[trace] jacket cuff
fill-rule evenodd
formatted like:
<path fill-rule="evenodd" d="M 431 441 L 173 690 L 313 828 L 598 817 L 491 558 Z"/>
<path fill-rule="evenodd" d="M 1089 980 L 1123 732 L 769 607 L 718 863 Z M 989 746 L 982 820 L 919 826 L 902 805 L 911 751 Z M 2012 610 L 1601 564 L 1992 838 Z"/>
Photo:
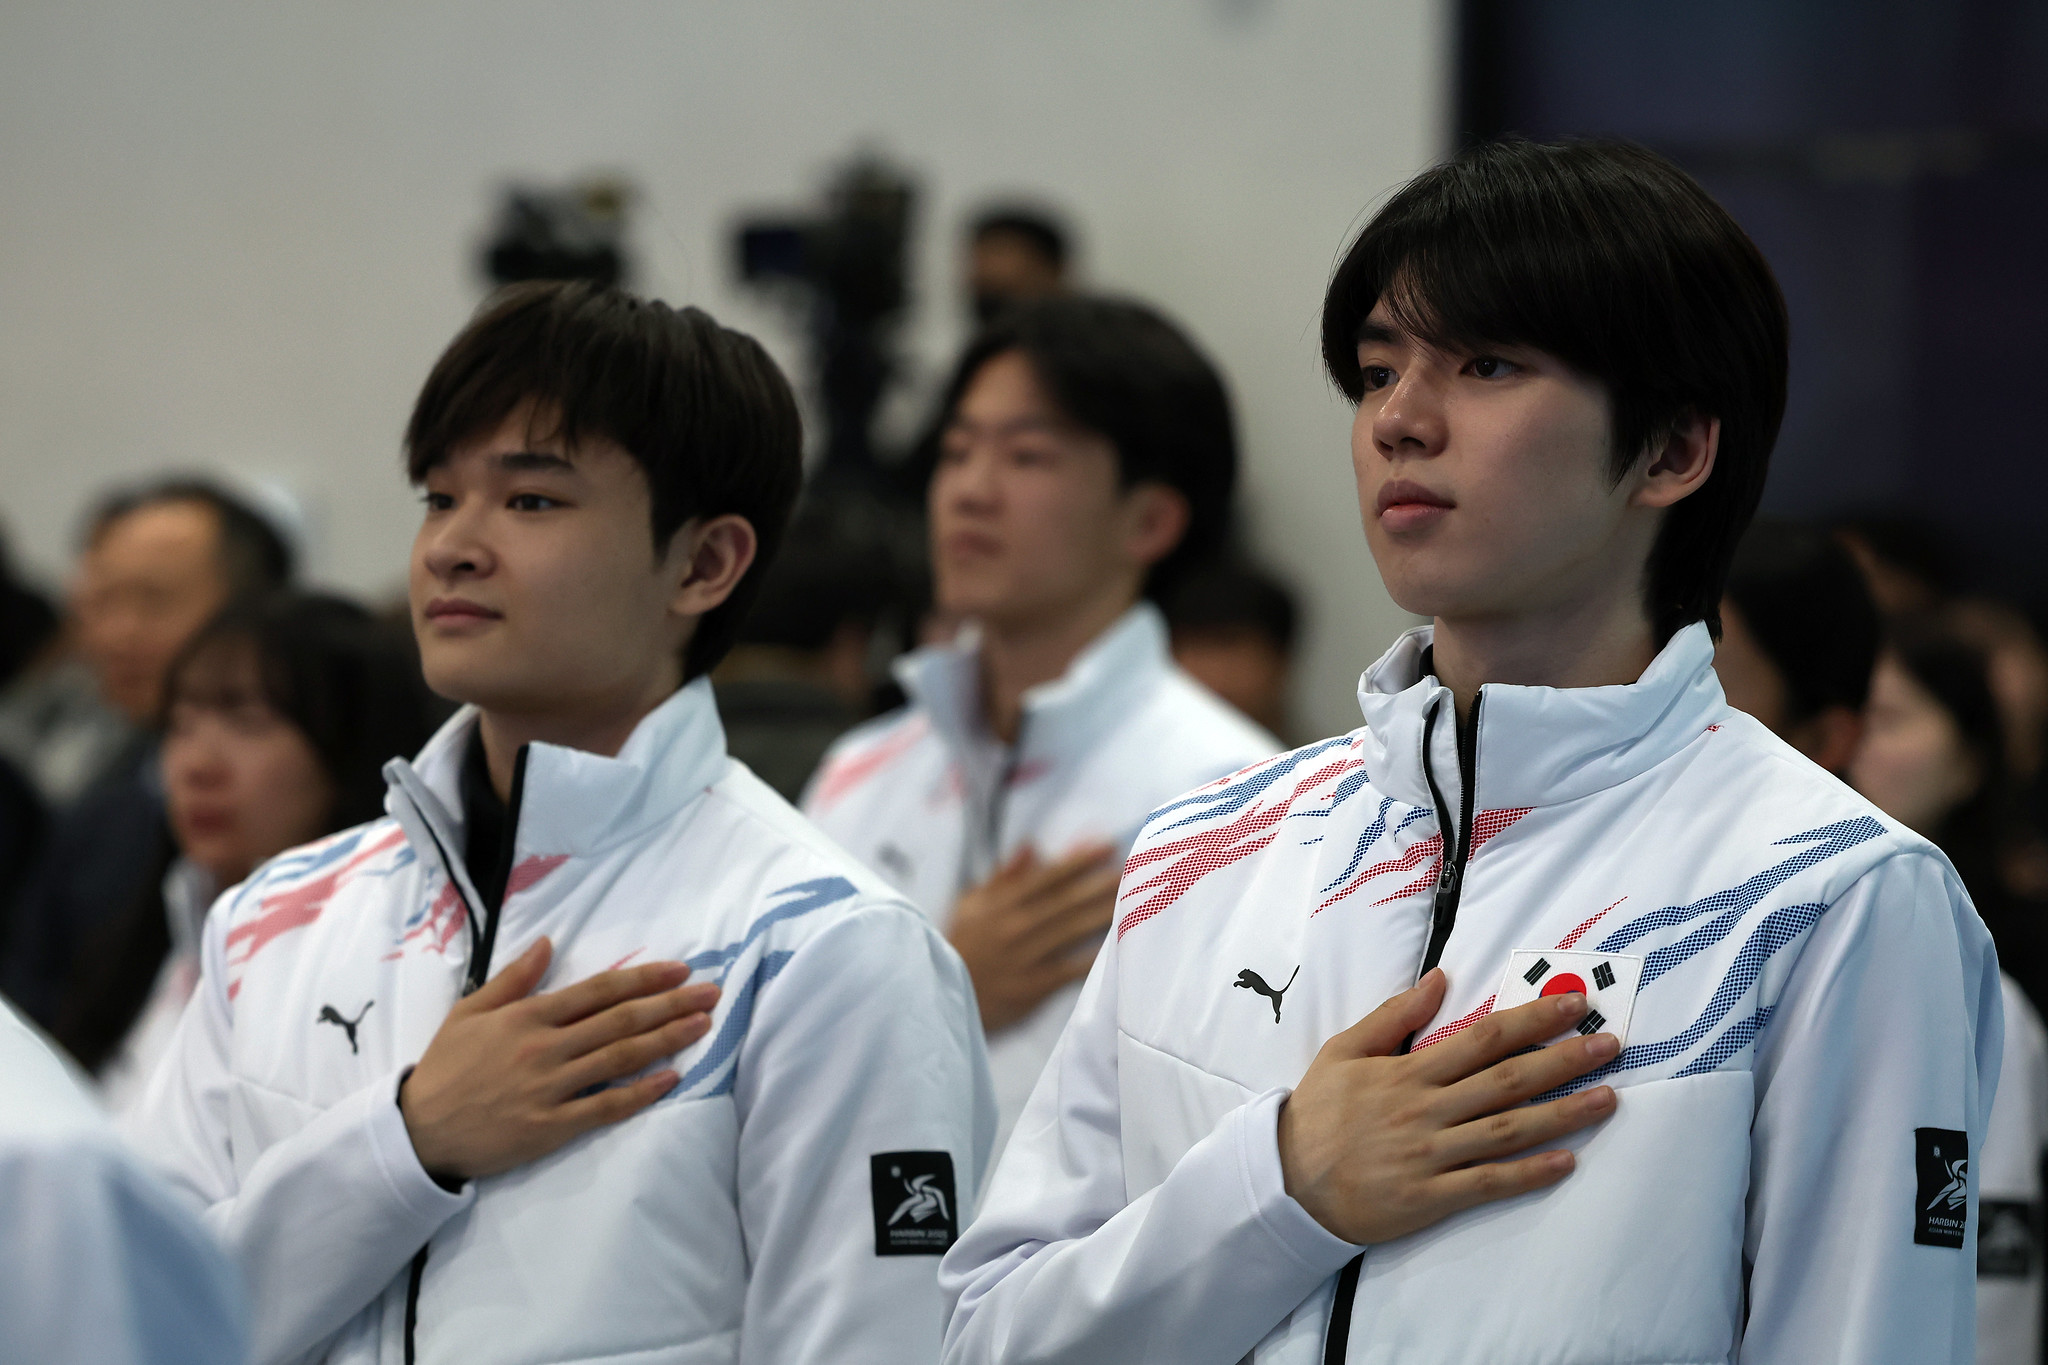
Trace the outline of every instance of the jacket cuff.
<path fill-rule="evenodd" d="M 1258 1096 L 1239 1110 L 1234 1138 L 1245 1196 L 1257 1219 L 1281 1247 L 1307 1268 L 1323 1275 L 1335 1273 L 1364 1248 L 1333 1235 L 1285 1191 L 1277 1135 L 1279 1110 L 1291 1094 L 1290 1088 L 1275 1088 Z"/>
<path fill-rule="evenodd" d="M 371 1105 L 363 1121 L 363 1131 L 377 1167 L 394 1196 L 407 1211 L 437 1224 L 467 1207 L 475 1198 L 475 1181 L 466 1181 L 453 1192 L 435 1180 L 423 1167 L 414 1148 L 398 1103 L 398 1091 L 413 1068 L 409 1065 L 392 1074 L 389 1084 L 370 1088 Z"/>

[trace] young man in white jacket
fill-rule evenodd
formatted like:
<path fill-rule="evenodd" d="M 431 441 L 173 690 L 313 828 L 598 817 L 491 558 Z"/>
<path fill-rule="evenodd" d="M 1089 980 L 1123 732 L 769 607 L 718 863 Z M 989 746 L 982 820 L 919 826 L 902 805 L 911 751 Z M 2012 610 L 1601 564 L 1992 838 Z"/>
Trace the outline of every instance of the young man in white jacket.
<path fill-rule="evenodd" d="M 408 468 L 426 503 L 411 561 L 410 601 L 428 682 L 466 705 L 412 762 L 389 765 L 388 817 L 278 857 L 216 903 L 205 926 L 201 982 L 132 1128 L 197 1197 L 251 1283 L 257 1361 L 901 1361 L 935 1354 L 943 1317 L 933 1264 L 974 1197 L 994 1120 L 967 975 L 929 925 L 727 755 L 705 673 L 729 644 L 760 563 L 779 539 L 799 482 L 799 420 L 786 382 L 757 344 L 702 315 L 587 286 L 548 284 L 506 290 L 452 343 L 427 380 L 407 432 Z"/>
<path fill-rule="evenodd" d="M 942 925 L 974 976 L 1000 1114 L 998 1150 L 1049 1056 L 1112 912 L 1118 863 L 1148 812 L 1173 795 L 1270 755 L 1282 746 L 1173 664 L 1162 615 L 1142 598 L 1148 581 L 1172 576 L 1222 540 L 1237 460 L 1231 414 L 1221 376 L 1177 328 L 1149 308 L 1113 299 L 1061 298 L 1019 309 L 985 331 L 965 351 L 946 393 L 939 457 L 928 491 L 935 604 L 942 614 L 972 623 L 955 643 L 917 651 L 896 668 L 911 705 L 847 735 L 829 753 L 806 793 L 805 812 Z"/>
<path fill-rule="evenodd" d="M 1367 226 L 1334 277 L 1323 312 L 1325 364 L 1358 408 L 1351 453 L 1367 538 L 1393 597 L 1434 622 L 1403 637 L 1360 681 L 1364 726 L 1200 790 L 1154 814 L 1126 866 L 1115 928 L 972 1225 L 940 1273 L 955 1298 L 948 1361 L 1485 1362 L 1489 1365 L 1923 1365 L 1972 1359 L 1975 1203 L 1969 1179 L 2001 1057 L 1997 971 L 1988 937 L 1945 859 L 1721 699 L 1711 639 L 1729 557 L 1761 491 L 1786 387 L 1786 312 L 1766 263 L 1725 212 L 1670 163 L 1625 145 L 1505 143 L 1470 149 L 1407 185 Z M 1564 1042 L 1464 1079 L 1471 1040 L 1556 1001 Z M 1593 1123 L 1552 1151 L 1508 1162 L 1547 1107 L 1576 1105 Z M 1487 1108 L 1541 1092 L 1546 1103 L 1485 1116 Z"/>

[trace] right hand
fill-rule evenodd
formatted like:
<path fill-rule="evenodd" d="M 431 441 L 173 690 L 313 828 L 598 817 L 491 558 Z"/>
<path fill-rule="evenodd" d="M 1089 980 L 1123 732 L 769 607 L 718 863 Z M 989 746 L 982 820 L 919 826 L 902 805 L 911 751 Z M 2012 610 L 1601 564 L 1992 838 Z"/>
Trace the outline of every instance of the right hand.
<path fill-rule="evenodd" d="M 1050 864 L 1040 865 L 1035 850 L 1028 846 L 1020 850 L 988 880 L 966 891 L 956 903 L 946 935 L 965 963 L 974 986 L 984 1029 L 990 1033 L 1022 1020 L 1059 988 L 1087 976 L 1094 954 L 1080 951 L 1111 925 L 1121 868 L 1111 847 L 1098 845 L 1081 848 Z"/>
<path fill-rule="evenodd" d="M 714 984 L 683 985 L 691 969 L 683 963 L 665 962 L 603 972 L 563 989 L 532 996 L 552 958 L 551 942 L 544 937 L 485 984 L 455 1004 L 400 1091 L 399 1106 L 421 1166 L 444 1185 L 501 1173 L 547 1155 L 586 1131 L 625 1119 L 668 1093 L 678 1083 L 678 1073 L 667 1068 L 623 1085 L 607 1084 L 682 1050 L 705 1036 L 720 989 Z"/>
<path fill-rule="evenodd" d="M 1285 1190 L 1329 1232 L 1352 1244 L 1377 1244 L 1418 1230 L 1466 1208 L 1551 1185 L 1574 1169 L 1573 1153 L 1557 1150 L 1510 1161 L 1501 1159 L 1589 1126 L 1612 1113 L 1618 1100 L 1606 1085 L 1539 1105 L 1525 1102 L 1616 1057 L 1620 1042 L 1610 1034 L 1574 1037 L 1523 1056 L 1512 1055 L 1555 1036 L 1585 1016 L 1588 1002 L 1578 993 L 1547 997 L 1491 1015 L 1419 1053 L 1397 1055 L 1405 1040 L 1437 1014 L 1447 986 L 1442 972 L 1434 969 L 1419 982 L 1325 1044 L 1280 1112 L 1278 1138 Z"/>

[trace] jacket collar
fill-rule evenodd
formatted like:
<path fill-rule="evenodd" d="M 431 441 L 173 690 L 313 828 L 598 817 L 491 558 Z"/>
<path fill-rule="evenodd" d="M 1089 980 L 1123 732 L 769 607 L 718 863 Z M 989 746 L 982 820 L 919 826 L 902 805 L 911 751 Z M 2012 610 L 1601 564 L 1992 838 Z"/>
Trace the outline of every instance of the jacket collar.
<path fill-rule="evenodd" d="M 1165 619 L 1150 602 L 1139 602 L 1075 656 L 1062 676 L 1027 690 L 1022 696 L 1023 722 L 1013 761 L 1061 763 L 1081 754 L 1172 670 Z M 982 712 L 979 667 L 980 631 L 971 625 L 951 644 L 920 649 L 896 662 L 895 675 L 914 704 L 928 716 L 934 730 L 968 773 L 1000 764 L 1004 748 L 989 730 Z"/>
<path fill-rule="evenodd" d="M 682 688 L 642 719 L 614 758 L 544 742 L 529 745 L 514 838 L 517 852 L 584 857 L 630 839 L 673 817 L 722 776 L 727 762 L 725 739 L 707 678 L 699 678 Z M 460 864 L 463 824 L 459 787 L 462 762 L 479 713 L 467 705 L 444 725 L 411 763 L 397 759 L 386 765 L 387 810 L 413 833 L 412 820 L 425 820 L 455 866 L 447 870 L 466 883 Z"/>
<path fill-rule="evenodd" d="M 1475 809 L 1533 808 L 1571 801 L 1640 776 L 1680 752 L 1725 713 L 1727 707 L 1713 666 L 1714 646 L 1704 622 L 1677 631 L 1634 684 L 1564 688 L 1487 684 L 1482 687 L 1476 743 Z M 1423 736 L 1430 733 L 1430 767 L 1447 799 L 1456 802 L 1459 778 L 1456 729 L 1449 690 L 1421 669 L 1434 629 L 1426 625 L 1405 633 L 1359 680 L 1358 699 L 1367 726 L 1361 752 L 1376 787 L 1404 803 L 1428 807 L 1432 802 L 1423 764 Z"/>

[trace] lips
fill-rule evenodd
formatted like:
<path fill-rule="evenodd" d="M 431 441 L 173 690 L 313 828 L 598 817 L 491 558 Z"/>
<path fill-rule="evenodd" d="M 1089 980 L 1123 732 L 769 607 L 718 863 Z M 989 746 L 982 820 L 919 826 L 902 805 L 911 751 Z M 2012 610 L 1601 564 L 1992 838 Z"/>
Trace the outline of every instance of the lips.
<path fill-rule="evenodd" d="M 1412 507 L 1445 510 L 1455 507 L 1455 502 L 1448 497 L 1437 493 L 1416 482 L 1404 479 L 1391 481 L 1380 489 L 1376 501 L 1376 514 L 1384 516 L 1390 509 Z"/>
<path fill-rule="evenodd" d="M 457 624 L 467 621 L 482 621 L 502 619 L 501 613 L 467 599 L 449 597 L 432 599 L 422 613 L 427 620 Z"/>

